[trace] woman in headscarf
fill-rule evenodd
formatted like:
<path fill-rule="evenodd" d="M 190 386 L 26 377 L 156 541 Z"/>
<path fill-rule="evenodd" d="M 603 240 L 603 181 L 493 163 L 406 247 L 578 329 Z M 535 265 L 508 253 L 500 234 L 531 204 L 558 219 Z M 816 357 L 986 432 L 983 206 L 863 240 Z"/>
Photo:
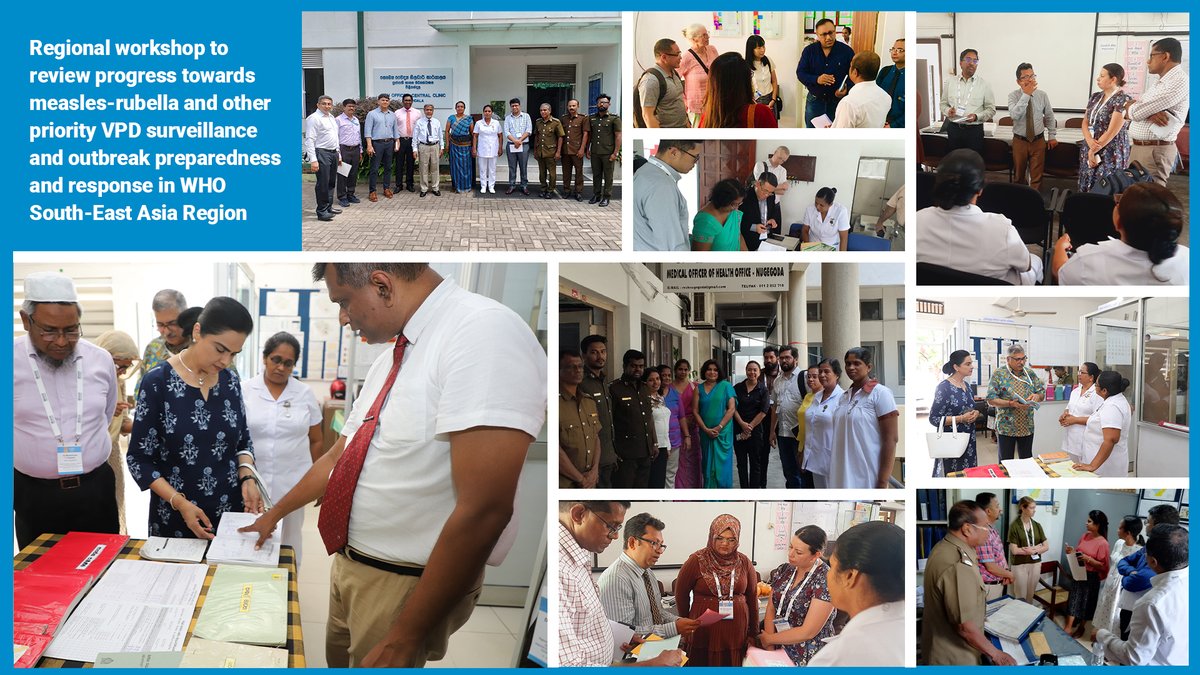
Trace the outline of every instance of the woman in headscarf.
<path fill-rule="evenodd" d="M 115 490 L 120 530 L 122 534 L 127 533 L 124 503 L 124 490 L 125 460 L 120 449 L 120 436 L 129 434 L 132 429 L 132 420 L 126 413 L 131 406 L 130 402 L 122 394 L 118 399 L 114 416 L 110 421 L 109 430 L 112 446 L 108 464 L 112 467 L 115 477 Z M 137 345 L 129 335 L 122 331 L 105 331 L 97 337 L 95 344 L 109 352 L 113 361 L 119 385 L 118 391 L 123 394 L 125 381 L 138 371 L 136 365 L 140 358 Z"/>
<path fill-rule="evenodd" d="M 748 641 L 758 635 L 757 575 L 748 557 L 738 552 L 741 526 L 738 519 L 728 514 L 721 514 L 710 525 L 707 546 L 693 553 L 681 568 L 676 585 L 678 615 L 696 619 L 709 610 L 732 617 L 698 629 L 689 639 L 685 648 L 691 666 L 741 666 Z"/>

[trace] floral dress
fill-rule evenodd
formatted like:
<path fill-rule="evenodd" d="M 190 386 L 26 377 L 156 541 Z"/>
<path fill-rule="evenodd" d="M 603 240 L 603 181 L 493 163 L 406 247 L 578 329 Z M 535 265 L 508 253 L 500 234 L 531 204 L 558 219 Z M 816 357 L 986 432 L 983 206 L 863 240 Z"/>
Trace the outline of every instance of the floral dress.
<path fill-rule="evenodd" d="M 790 588 L 795 568 L 788 563 L 784 563 L 770 573 L 769 582 L 772 588 L 772 598 L 777 618 L 782 619 L 785 611 L 789 612 L 787 617 L 792 627 L 798 627 L 803 625 L 813 601 L 818 600 L 830 602 L 827 583 L 828 566 L 820 561 L 817 568 L 805 582 L 806 573 L 796 573 L 798 588 Z M 802 642 L 783 646 L 784 650 L 796 666 L 804 666 L 824 645 L 827 638 L 833 637 L 835 610 L 828 618 L 820 630 L 812 639 Z"/>
<path fill-rule="evenodd" d="M 1079 192 L 1088 192 L 1100 178 L 1129 167 L 1131 143 L 1127 133 L 1129 121 L 1126 121 L 1120 130 L 1098 154 L 1100 162 L 1095 168 L 1089 167 L 1087 159 L 1089 149 L 1086 143 L 1080 143 L 1079 176 Z M 1094 93 L 1089 100 L 1084 120 L 1093 137 L 1098 139 L 1108 130 L 1113 113 L 1124 110 L 1131 97 L 1118 89 L 1107 101 L 1103 101 L 1104 92 Z"/>
<path fill-rule="evenodd" d="M 206 401 L 198 389 L 185 383 L 172 366 L 167 364 L 146 374 L 139 391 L 127 458 L 130 475 L 143 491 L 157 478 L 165 478 L 171 486 L 204 511 L 215 529 L 223 512 L 244 510 L 237 472 L 238 452 L 252 451 L 239 376 L 229 369 L 222 370 Z M 148 533 L 152 536 L 195 538 L 180 514 L 166 501 L 151 493 Z"/>
<path fill-rule="evenodd" d="M 971 392 L 955 386 L 947 379 L 938 384 L 929 413 L 928 420 L 936 428 L 940 426 L 946 432 L 944 418 L 952 416 L 960 416 L 974 409 L 975 403 Z M 935 461 L 934 477 L 942 476 L 978 465 L 974 422 L 966 423 L 959 421 L 956 426 L 959 432 L 966 432 L 969 438 L 966 450 L 960 458 L 939 459 Z"/>

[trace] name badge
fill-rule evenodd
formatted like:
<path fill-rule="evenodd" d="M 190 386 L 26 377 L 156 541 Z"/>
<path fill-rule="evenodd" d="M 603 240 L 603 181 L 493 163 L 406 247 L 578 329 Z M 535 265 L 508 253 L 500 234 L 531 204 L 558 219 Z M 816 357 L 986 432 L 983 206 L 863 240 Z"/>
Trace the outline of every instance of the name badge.
<path fill-rule="evenodd" d="M 56 449 L 58 474 L 61 476 L 78 475 L 83 474 L 83 462 L 82 447 L 75 445 L 73 446 L 58 446 Z"/>
<path fill-rule="evenodd" d="M 1030 556 L 1030 559 L 1035 562 L 1041 560 L 1041 555 L 1036 553 Z"/>
<path fill-rule="evenodd" d="M 721 600 L 719 602 L 718 612 L 722 615 L 723 620 L 731 620 L 734 618 L 733 599 Z"/>
<path fill-rule="evenodd" d="M 779 618 L 774 621 L 774 627 L 776 633 L 780 633 L 789 629 L 792 628 L 790 621 L 785 618 Z"/>

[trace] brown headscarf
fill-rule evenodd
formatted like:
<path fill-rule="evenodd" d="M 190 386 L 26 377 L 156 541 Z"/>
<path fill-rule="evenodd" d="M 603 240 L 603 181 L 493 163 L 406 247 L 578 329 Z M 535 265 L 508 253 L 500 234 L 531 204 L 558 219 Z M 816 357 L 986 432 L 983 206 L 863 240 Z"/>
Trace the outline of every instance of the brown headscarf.
<path fill-rule="evenodd" d="M 734 516 L 727 514 L 722 514 L 713 521 L 710 527 L 707 547 L 697 552 L 697 556 L 702 576 L 707 584 L 712 588 L 714 595 L 728 594 L 732 593 L 732 580 L 733 570 L 740 566 L 740 556 L 736 548 L 729 554 L 724 556 L 717 552 L 715 545 L 715 538 L 726 530 L 731 530 L 740 543 L 740 521 Z M 721 588 L 717 588 L 714 579 L 714 575 L 720 580 Z"/>

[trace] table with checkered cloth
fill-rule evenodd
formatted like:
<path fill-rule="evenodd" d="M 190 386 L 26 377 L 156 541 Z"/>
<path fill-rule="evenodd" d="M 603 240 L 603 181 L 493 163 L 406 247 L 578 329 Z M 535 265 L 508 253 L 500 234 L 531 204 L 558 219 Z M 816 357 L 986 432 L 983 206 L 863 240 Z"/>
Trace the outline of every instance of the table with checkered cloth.
<path fill-rule="evenodd" d="M 293 668 L 304 668 L 305 663 L 298 591 L 295 549 L 286 545 L 281 547 L 280 566 L 289 572 L 288 593 L 288 633 L 285 647 L 288 652 L 288 667 Z M 47 552 L 64 535 L 56 534 L 44 534 L 20 551 L 14 558 L 14 571 L 22 569 Z M 190 639 L 216 570 L 216 565 L 210 565 L 186 637 Z M 91 663 L 42 658 L 37 667 L 62 667 L 71 668 L 92 667 Z M 118 557 L 124 559 L 141 559 L 139 552 L 145 540 L 131 540 L 123 548 Z"/>
<path fill-rule="evenodd" d="M 1049 466 L 1050 462 L 1046 462 L 1041 455 L 1033 458 L 1040 468 L 1045 472 L 1048 477 L 1055 478 L 1062 478 L 1059 474 Z M 947 477 L 965 477 L 964 472 L 960 471 L 947 473 Z M 1001 469 L 1005 477 L 1009 477 L 1007 470 L 1001 464 Z M 1062 461 L 1060 458 L 1055 461 Z"/>

